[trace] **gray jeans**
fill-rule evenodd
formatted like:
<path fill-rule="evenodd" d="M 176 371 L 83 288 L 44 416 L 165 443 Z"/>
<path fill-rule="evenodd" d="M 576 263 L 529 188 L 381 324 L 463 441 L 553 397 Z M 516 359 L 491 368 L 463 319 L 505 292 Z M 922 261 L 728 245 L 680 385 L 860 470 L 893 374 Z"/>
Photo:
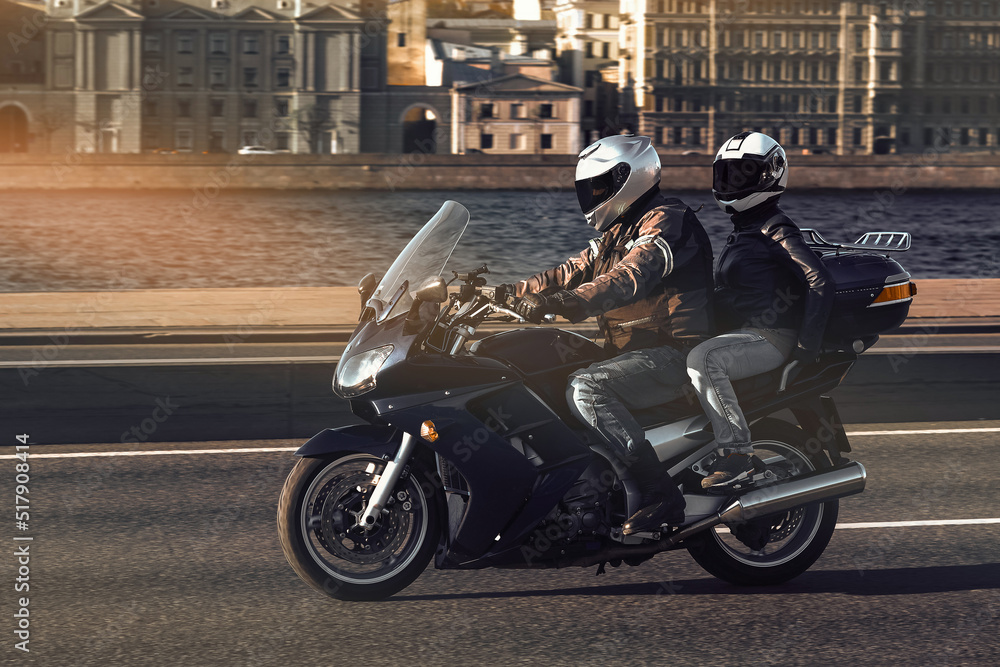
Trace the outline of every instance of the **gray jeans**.
<path fill-rule="evenodd" d="M 687 357 L 688 372 L 702 406 L 712 424 L 718 449 L 727 452 L 752 453 L 750 430 L 736 397 L 731 381 L 745 378 L 772 370 L 782 365 L 788 357 L 796 339 L 796 331 L 783 329 L 768 331 L 770 341 L 754 329 L 746 329 L 717 336 L 695 347 Z"/>
<path fill-rule="evenodd" d="M 631 414 L 628 409 L 643 409 L 673 400 L 684 394 L 682 387 L 687 384 L 686 354 L 669 346 L 631 351 L 605 361 L 598 362 L 570 375 L 567 395 L 571 411 L 584 423 L 588 425 L 607 443 L 624 454 L 631 452 L 646 439 L 644 430 Z"/>

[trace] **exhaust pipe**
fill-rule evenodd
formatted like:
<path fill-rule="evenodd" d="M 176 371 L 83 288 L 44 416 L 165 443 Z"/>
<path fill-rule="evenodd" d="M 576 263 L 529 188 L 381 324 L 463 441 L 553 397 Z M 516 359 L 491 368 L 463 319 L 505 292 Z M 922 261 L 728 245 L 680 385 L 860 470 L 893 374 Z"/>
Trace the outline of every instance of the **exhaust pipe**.
<path fill-rule="evenodd" d="M 826 471 L 815 472 L 751 491 L 735 499 L 732 503 L 716 514 L 683 528 L 652 544 L 630 547 L 620 547 L 592 556 L 577 560 L 571 565 L 589 565 L 612 559 L 658 553 L 671 548 L 686 538 L 722 523 L 738 522 L 789 510 L 798 506 L 827 501 L 860 493 L 865 489 L 866 473 L 864 466 L 855 461 Z"/>

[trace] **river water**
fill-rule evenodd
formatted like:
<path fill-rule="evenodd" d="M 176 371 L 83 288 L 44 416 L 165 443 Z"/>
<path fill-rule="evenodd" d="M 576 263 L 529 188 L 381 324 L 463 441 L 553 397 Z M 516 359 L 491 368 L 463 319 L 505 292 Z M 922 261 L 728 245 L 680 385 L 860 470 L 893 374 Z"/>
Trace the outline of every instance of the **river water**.
<path fill-rule="evenodd" d="M 447 198 L 462 202 L 472 213 L 472 222 L 449 267 L 469 269 L 486 262 L 492 271 L 491 282 L 512 281 L 558 263 L 584 248 L 593 231 L 584 223 L 572 192 L 464 191 L 377 192 L 223 191 L 210 200 L 189 191 L 97 191 L 0 193 L 0 292 L 130 289 L 258 287 L 353 285 L 368 271 L 381 273 L 417 230 Z M 890 193 L 869 191 L 792 192 L 783 195 L 783 208 L 802 227 L 816 227 L 831 241 L 853 241 L 864 231 L 909 231 L 913 237 L 913 249 L 897 258 L 916 278 L 1000 277 L 1000 192 L 960 191 Z M 719 252 L 732 226 L 706 191 L 674 193 L 694 208 L 704 205 L 699 215 Z"/>

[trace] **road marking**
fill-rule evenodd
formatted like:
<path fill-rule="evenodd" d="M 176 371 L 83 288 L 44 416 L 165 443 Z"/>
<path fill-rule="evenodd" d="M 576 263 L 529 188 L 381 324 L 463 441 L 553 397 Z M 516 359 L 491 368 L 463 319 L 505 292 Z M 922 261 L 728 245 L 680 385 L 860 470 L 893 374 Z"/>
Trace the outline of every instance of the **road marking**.
<path fill-rule="evenodd" d="M 942 434 L 977 433 L 991 433 L 1000 432 L 1000 427 L 994 428 L 945 429 L 900 430 L 860 431 L 847 431 L 847 436 L 867 436 L 890 435 L 919 435 Z"/>
<path fill-rule="evenodd" d="M 980 519 L 929 520 L 907 521 L 878 522 L 840 523 L 836 525 L 836 529 L 890 528 L 901 527 L 936 526 L 971 525 L 1000 524 L 1000 518 L 982 518 Z"/>
<path fill-rule="evenodd" d="M 31 454 L 31 459 L 52 458 L 50 459 L 125 456 L 191 455 L 207 454 L 291 452 L 296 451 L 299 447 L 271 447 L 267 448 L 200 449 L 184 450 L 115 451 L 107 452 L 77 452 L 63 453 Z M 990 428 L 946 429 L 859 431 L 848 431 L 846 435 L 853 436 L 912 435 L 948 434 L 969 433 L 993 433 L 1000 432 L 1000 426 Z M 13 459 L 15 455 L 5 455 L 0 458 Z"/>
<path fill-rule="evenodd" d="M 188 455 L 234 453 L 254 453 L 295 452 L 299 447 L 272 447 L 266 448 L 216 449 L 190 450 L 162 450 L 107 452 L 78 452 L 66 453 L 30 454 L 30 459 L 54 459 L 77 458 L 122 456 L 148 456 L 171 455 Z M 3 458 L 15 458 L 14 454 Z"/>
<path fill-rule="evenodd" d="M 116 359 L 70 360 L 47 360 L 39 362 L 29 361 L 0 361 L 0 368 L 23 368 L 80 367 L 135 366 L 192 365 L 192 366 L 207 365 L 260 364 L 293 363 L 339 363 L 340 356 L 320 356 L 272 357 L 197 358 Z"/>

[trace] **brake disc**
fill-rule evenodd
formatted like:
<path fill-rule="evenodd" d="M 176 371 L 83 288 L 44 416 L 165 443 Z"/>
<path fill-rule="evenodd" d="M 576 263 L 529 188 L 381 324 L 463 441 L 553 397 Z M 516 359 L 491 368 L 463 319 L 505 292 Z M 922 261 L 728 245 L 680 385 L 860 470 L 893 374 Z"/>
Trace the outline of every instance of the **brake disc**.
<path fill-rule="evenodd" d="M 370 474 L 359 472 L 329 481 L 317 496 L 316 505 L 322 504 L 320 525 L 315 532 L 319 540 L 330 553 L 349 562 L 359 564 L 372 564 L 390 558 L 406 537 L 412 516 L 400 507 L 400 503 L 393 503 L 378 516 L 374 525 L 366 529 L 358 525 L 355 517 L 362 513 L 373 489 Z"/>

